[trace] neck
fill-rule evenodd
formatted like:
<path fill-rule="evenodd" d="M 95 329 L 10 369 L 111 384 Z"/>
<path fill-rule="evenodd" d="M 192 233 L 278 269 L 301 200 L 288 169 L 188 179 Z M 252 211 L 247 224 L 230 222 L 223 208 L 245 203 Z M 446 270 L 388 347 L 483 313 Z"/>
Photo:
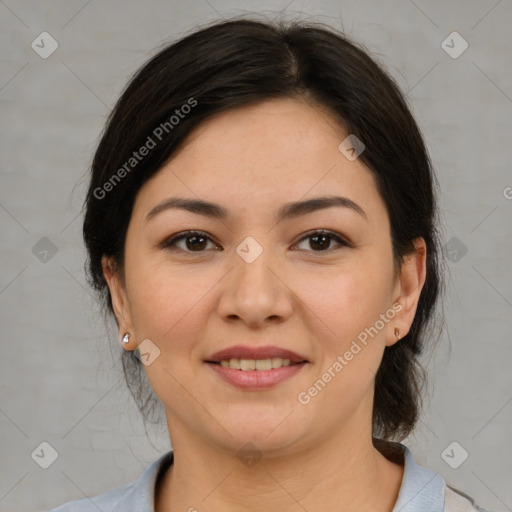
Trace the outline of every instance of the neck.
<path fill-rule="evenodd" d="M 337 436 L 327 437 L 323 444 L 316 444 L 314 448 L 279 456 L 263 454 L 260 460 L 244 464 L 236 454 L 216 447 L 212 447 L 212 443 L 187 439 L 186 432 L 176 432 L 177 425 L 173 425 L 174 438 L 187 442 L 173 442 L 174 462 L 162 479 L 155 501 L 155 512 L 164 512 L 173 510 L 208 511 L 222 510 L 226 512 L 243 511 L 252 512 L 264 510 L 283 511 L 357 510 L 361 512 L 391 512 L 397 499 L 403 475 L 403 466 L 388 460 L 373 447 L 371 434 L 354 432 L 350 437 L 346 431 Z"/>

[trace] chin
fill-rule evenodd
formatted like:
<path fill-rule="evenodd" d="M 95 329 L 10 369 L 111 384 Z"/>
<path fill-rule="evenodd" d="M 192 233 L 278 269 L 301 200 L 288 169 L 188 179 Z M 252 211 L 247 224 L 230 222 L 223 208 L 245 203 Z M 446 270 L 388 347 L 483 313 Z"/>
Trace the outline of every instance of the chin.
<path fill-rule="evenodd" d="M 298 410 L 291 406 L 287 407 L 282 405 L 263 407 L 253 403 L 239 406 L 231 406 L 228 413 L 213 415 L 222 419 L 221 423 L 226 430 L 222 430 L 223 444 L 228 443 L 231 449 L 238 450 L 246 444 L 251 443 L 258 449 L 262 451 L 277 451 L 282 450 L 290 445 L 298 442 L 307 435 L 308 423 L 307 418 L 301 418 Z"/>

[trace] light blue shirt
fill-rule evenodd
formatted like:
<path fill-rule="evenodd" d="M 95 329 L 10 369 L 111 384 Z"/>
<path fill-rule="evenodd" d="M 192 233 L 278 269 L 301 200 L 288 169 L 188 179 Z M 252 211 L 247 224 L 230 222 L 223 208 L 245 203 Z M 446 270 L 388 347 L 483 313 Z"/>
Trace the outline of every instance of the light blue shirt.
<path fill-rule="evenodd" d="M 448 487 L 443 478 L 437 472 L 416 463 L 410 450 L 404 445 L 400 444 L 404 452 L 404 472 L 398 498 L 392 512 L 491 512 L 477 506 L 470 497 L 461 494 Z M 173 461 L 173 452 L 169 451 L 153 463 L 145 470 L 137 481 L 101 494 L 95 497 L 72 501 L 48 512 L 154 512 L 154 505 L 155 487 L 158 477 L 163 474 Z"/>

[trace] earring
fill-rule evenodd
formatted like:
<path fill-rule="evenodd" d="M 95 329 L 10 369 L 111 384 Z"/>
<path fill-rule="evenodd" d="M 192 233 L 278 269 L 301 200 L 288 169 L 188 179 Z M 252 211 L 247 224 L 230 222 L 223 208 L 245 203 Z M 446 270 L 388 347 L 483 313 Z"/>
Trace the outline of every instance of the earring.
<path fill-rule="evenodd" d="M 122 342 L 123 346 L 124 346 L 129 343 L 130 333 L 125 333 L 125 334 L 122 339 Z"/>
<path fill-rule="evenodd" d="M 398 341 L 400 338 L 400 330 L 399 328 L 395 328 L 394 331 L 394 333 Z"/>

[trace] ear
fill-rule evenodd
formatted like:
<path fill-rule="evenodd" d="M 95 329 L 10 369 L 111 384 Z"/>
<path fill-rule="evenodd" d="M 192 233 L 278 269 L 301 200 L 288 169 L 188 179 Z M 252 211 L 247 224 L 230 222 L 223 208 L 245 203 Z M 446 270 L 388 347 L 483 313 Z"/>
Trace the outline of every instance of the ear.
<path fill-rule="evenodd" d="M 108 285 L 112 299 L 112 303 L 115 315 L 117 320 L 119 332 L 119 340 L 126 332 L 133 333 L 129 303 L 122 277 L 113 260 L 107 256 L 102 256 L 102 264 L 103 274 Z"/>
<path fill-rule="evenodd" d="M 395 297 L 393 309 L 397 312 L 393 320 L 388 323 L 388 332 L 386 338 L 386 345 L 391 346 L 408 333 L 413 322 L 416 312 L 420 296 L 426 277 L 426 244 L 423 238 L 420 237 L 414 240 L 414 244 L 415 248 L 413 253 L 406 256 L 404 261 L 401 266 L 401 270 L 396 284 Z M 395 329 L 399 329 L 399 339 L 395 334 Z"/>

